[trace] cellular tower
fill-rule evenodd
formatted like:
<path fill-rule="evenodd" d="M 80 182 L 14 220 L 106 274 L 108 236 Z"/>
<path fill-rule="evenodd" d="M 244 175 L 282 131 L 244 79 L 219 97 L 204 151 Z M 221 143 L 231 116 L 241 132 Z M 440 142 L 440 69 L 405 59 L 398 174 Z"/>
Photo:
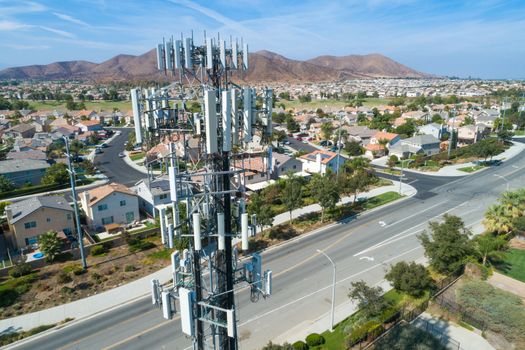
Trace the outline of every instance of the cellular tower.
<path fill-rule="evenodd" d="M 271 164 L 272 102 L 272 89 L 263 89 L 259 96 L 253 87 L 237 85 L 231 80 L 232 74 L 240 78 L 248 68 L 248 45 L 231 39 L 227 41 L 205 36 L 203 45 L 196 45 L 192 37 L 165 40 L 157 46 L 157 68 L 173 79 L 174 83 L 158 88 L 133 88 L 131 94 L 137 144 L 149 147 L 163 140 L 169 142 L 169 154 L 159 160 L 169 180 L 171 204 L 158 206 L 162 241 L 169 248 L 174 248 L 176 242 L 188 241 L 187 248 L 174 251 L 171 256 L 173 279 L 169 285 L 163 285 L 157 280 L 152 280 L 152 303 L 162 309 L 163 317 L 169 320 L 178 312 L 183 333 L 192 339 L 194 349 L 238 349 L 235 295 L 236 289 L 249 288 L 251 302 L 268 297 L 272 291 L 272 272 L 263 270 L 261 256 L 256 253 L 249 255 L 249 237 L 255 218 L 247 218 L 243 160 L 256 156 L 265 158 L 269 169 Z M 253 146 L 255 135 L 258 143 L 257 150 Z"/>

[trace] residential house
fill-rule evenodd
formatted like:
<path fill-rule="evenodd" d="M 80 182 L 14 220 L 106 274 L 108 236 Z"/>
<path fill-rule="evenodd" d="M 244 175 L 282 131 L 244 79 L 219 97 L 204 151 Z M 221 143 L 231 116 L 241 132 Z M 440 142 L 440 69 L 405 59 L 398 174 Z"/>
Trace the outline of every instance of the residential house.
<path fill-rule="evenodd" d="M 150 178 L 143 179 L 136 183 L 133 189 L 138 196 L 139 204 L 139 209 L 145 212 L 151 216 L 156 217 L 158 213 L 156 208 L 158 205 L 171 204 L 170 185 L 167 175 L 162 175 L 151 180 Z"/>
<path fill-rule="evenodd" d="M 100 121 L 96 120 L 83 120 L 76 124 L 77 128 L 78 126 L 82 132 L 95 131 L 103 130 Z"/>
<path fill-rule="evenodd" d="M 139 219 L 139 203 L 137 194 L 122 184 L 112 183 L 80 193 L 80 197 L 81 205 L 87 217 L 87 222 L 90 229 L 98 230 L 102 228 L 106 225 L 115 224 L 120 225 L 129 224 Z"/>
<path fill-rule="evenodd" d="M 69 237 L 75 228 L 73 217 L 74 211 L 64 197 L 55 195 L 53 196 L 46 196 L 32 197 L 6 206 L 5 211 L 10 230 L 6 234 L 6 238 L 13 248 L 18 249 L 38 243 L 38 237 L 43 233 L 50 231 L 55 231 Z"/>
<path fill-rule="evenodd" d="M 47 159 L 46 153 L 41 150 L 37 150 L 32 149 L 25 151 L 17 151 L 11 150 L 8 154 L 7 152 L 6 158 L 7 160 L 14 159 L 26 159 L 41 160 L 46 161 Z"/>
<path fill-rule="evenodd" d="M 458 142 L 462 144 L 471 144 L 475 143 L 484 137 L 488 133 L 490 132 L 489 128 L 480 123 L 476 125 L 468 125 L 462 126 L 457 129 L 458 133 Z"/>
<path fill-rule="evenodd" d="M 367 145 L 370 141 L 370 139 L 379 131 L 374 129 L 370 129 L 365 126 L 342 126 L 343 129 L 347 131 L 349 141 L 355 141 L 359 142 L 363 146 Z"/>
<path fill-rule="evenodd" d="M 386 155 L 388 149 L 400 140 L 400 136 L 398 134 L 379 131 L 370 139 L 370 141 L 365 147 L 366 151 L 365 155 L 369 157 L 380 157 Z"/>
<path fill-rule="evenodd" d="M 432 123 L 424 125 L 418 127 L 418 132 L 419 134 L 430 135 L 434 136 L 436 138 L 441 140 L 441 139 L 446 132 L 446 128 L 441 124 L 435 123 Z"/>
<path fill-rule="evenodd" d="M 238 175 L 234 177 L 234 181 L 239 185 L 243 184 L 247 187 L 253 190 L 263 189 L 264 185 L 260 186 L 256 184 L 265 183 L 270 180 L 269 171 L 268 173 L 267 157 L 255 156 L 254 157 L 250 157 L 243 160 L 238 159 L 233 162 L 232 167 L 235 170 L 244 169 L 244 172 L 239 173 Z"/>
<path fill-rule="evenodd" d="M 312 152 L 302 156 L 299 158 L 302 163 L 303 161 L 303 171 L 310 173 L 318 173 L 324 175 L 330 169 L 334 172 L 336 172 L 339 166 L 339 169 L 343 167 L 345 160 L 343 157 L 334 152 L 327 151 L 323 150 L 316 150 Z"/>
<path fill-rule="evenodd" d="M 4 137 L 15 138 L 32 138 L 36 131 L 36 127 L 30 124 L 18 124 L 4 131 Z"/>
<path fill-rule="evenodd" d="M 406 119 L 407 118 L 413 119 L 416 120 L 422 120 L 428 122 L 431 120 L 431 117 L 429 113 L 428 112 L 420 111 L 408 111 L 410 112 L 405 112 L 400 116 Z"/>
<path fill-rule="evenodd" d="M 21 159 L 12 159 L 8 160 L 0 161 L 0 176 L 4 176 L 16 186 L 20 186 L 29 183 L 34 184 L 39 184 L 46 170 L 50 166 L 45 160 Z"/>
<path fill-rule="evenodd" d="M 295 158 L 291 157 L 287 155 L 274 152 L 272 155 L 272 171 L 271 178 L 276 180 L 282 176 L 287 174 L 291 172 L 292 173 L 298 173 L 302 171 L 302 162 Z"/>
<path fill-rule="evenodd" d="M 407 158 L 413 155 L 421 155 L 428 156 L 433 155 L 439 153 L 440 149 L 440 140 L 435 137 L 431 135 L 417 135 L 410 138 L 404 139 L 392 146 L 389 151 L 391 155 L 395 155 L 400 158 Z"/>

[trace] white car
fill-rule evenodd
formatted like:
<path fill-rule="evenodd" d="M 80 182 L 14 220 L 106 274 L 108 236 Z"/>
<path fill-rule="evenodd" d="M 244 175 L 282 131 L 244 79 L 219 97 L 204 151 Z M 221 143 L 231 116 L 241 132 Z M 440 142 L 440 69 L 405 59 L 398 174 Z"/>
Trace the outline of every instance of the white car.
<path fill-rule="evenodd" d="M 118 157 L 122 158 L 126 156 L 124 152 L 120 152 L 118 155 Z"/>

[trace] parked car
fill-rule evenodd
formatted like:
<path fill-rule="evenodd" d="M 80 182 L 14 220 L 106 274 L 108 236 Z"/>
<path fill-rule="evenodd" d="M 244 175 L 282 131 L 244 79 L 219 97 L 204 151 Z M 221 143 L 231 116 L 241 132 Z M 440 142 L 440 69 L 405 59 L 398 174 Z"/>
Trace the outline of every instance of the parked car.
<path fill-rule="evenodd" d="M 125 157 L 125 153 L 124 152 L 120 152 L 118 155 L 118 157 L 122 158 Z"/>
<path fill-rule="evenodd" d="M 296 137 L 297 142 L 298 141 L 302 141 L 302 137 Z"/>
<path fill-rule="evenodd" d="M 290 141 L 287 140 L 282 143 L 285 145 L 290 145 Z"/>
<path fill-rule="evenodd" d="M 102 149 L 100 147 L 96 147 L 95 150 L 95 154 L 99 154 L 103 153 Z"/>
<path fill-rule="evenodd" d="M 109 147 L 108 144 L 104 143 L 102 143 L 100 147 L 105 148 Z"/>

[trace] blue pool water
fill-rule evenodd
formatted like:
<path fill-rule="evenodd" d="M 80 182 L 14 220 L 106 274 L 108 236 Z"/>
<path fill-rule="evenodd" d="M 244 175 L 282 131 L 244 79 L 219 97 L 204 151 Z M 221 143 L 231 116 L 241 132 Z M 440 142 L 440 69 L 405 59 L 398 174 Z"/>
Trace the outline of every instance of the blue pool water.
<path fill-rule="evenodd" d="M 32 256 L 36 259 L 39 259 L 45 256 L 44 255 L 44 254 L 40 252 L 36 253 Z"/>

